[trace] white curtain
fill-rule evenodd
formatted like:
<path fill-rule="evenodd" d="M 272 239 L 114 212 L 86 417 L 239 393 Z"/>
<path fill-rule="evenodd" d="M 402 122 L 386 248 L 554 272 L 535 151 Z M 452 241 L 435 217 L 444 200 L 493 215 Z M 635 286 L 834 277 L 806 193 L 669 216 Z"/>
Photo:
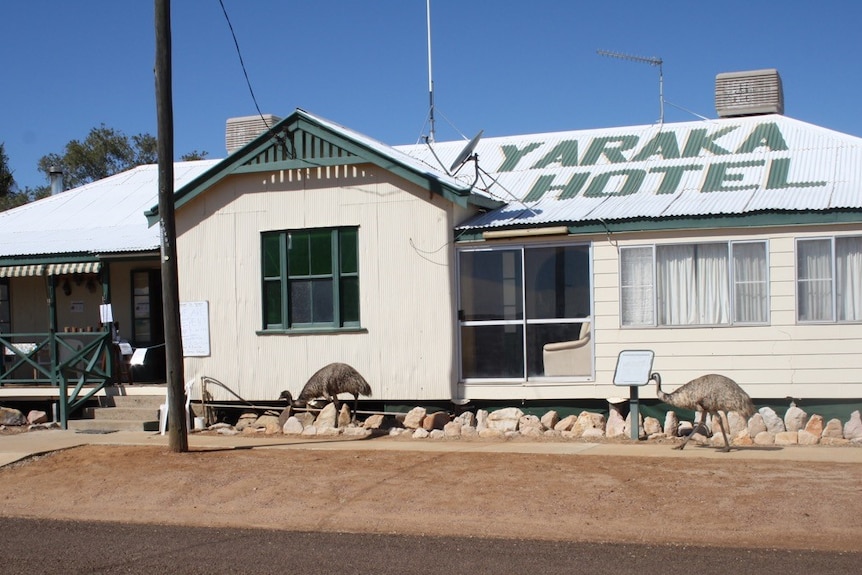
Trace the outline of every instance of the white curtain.
<path fill-rule="evenodd" d="M 850 238 L 836 238 L 836 300 L 838 317 L 838 321 L 862 321 L 862 237 L 852 237 Z"/>
<path fill-rule="evenodd" d="M 802 240 L 797 243 L 798 307 L 799 321 L 829 321 L 833 319 L 832 308 L 832 244 L 829 239 L 821 240 Z"/>
<path fill-rule="evenodd" d="M 724 324 L 729 323 L 729 313 L 730 307 L 727 244 L 702 244 L 697 246 L 696 252 L 698 323 L 707 325 Z"/>
<path fill-rule="evenodd" d="M 658 272 L 657 276 L 659 324 L 664 325 L 691 325 L 696 323 L 698 318 L 695 285 L 695 245 L 672 245 L 670 246 L 660 246 L 657 252 Z"/>
<path fill-rule="evenodd" d="M 621 303 L 622 325 L 628 326 L 643 325 L 654 325 L 654 305 L 655 299 L 653 281 L 653 251 L 651 247 L 639 247 L 637 248 L 622 248 L 621 253 Z"/>
<path fill-rule="evenodd" d="M 758 242 L 756 243 L 736 243 L 732 244 L 734 268 L 733 268 L 735 296 L 734 301 L 734 321 L 741 323 L 765 323 L 768 319 L 768 301 L 767 294 L 768 290 L 766 256 L 766 243 Z"/>

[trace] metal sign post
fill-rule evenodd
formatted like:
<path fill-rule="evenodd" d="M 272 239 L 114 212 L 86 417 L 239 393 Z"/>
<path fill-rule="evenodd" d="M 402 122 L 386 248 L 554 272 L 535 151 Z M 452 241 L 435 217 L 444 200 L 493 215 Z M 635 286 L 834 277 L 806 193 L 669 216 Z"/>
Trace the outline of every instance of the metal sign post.
<path fill-rule="evenodd" d="M 654 357 L 654 352 L 650 350 L 625 350 L 619 353 L 614 378 L 614 385 L 621 386 L 630 386 L 630 403 L 631 439 L 639 440 L 639 406 L 638 387 L 648 383 L 652 369 L 652 364 Z"/>

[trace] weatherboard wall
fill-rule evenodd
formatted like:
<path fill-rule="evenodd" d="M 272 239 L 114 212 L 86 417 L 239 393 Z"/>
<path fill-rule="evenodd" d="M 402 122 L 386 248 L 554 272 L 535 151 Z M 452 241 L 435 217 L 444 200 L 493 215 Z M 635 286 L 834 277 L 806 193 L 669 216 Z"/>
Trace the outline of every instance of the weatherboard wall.
<path fill-rule="evenodd" d="M 376 399 L 436 399 L 452 397 L 455 382 L 453 249 L 451 245 L 452 228 L 467 215 L 448 201 L 415 187 L 384 170 L 368 165 L 359 165 L 228 176 L 177 211 L 178 242 L 181 301 L 209 301 L 211 355 L 204 357 L 190 357 L 185 360 L 186 377 L 212 376 L 243 398 L 256 400 L 275 399 L 284 388 L 296 395 L 311 373 L 329 362 L 342 361 L 355 366 L 371 384 Z M 361 330 L 315 333 L 268 333 L 262 330 L 261 277 L 261 232 L 358 225 Z M 217 401 L 237 399 L 218 387 L 209 389 Z"/>

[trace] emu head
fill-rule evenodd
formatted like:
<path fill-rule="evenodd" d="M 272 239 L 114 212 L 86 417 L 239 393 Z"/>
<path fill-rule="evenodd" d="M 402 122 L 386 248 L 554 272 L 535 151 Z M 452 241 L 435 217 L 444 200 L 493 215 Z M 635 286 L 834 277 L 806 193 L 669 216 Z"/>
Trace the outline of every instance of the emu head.
<path fill-rule="evenodd" d="M 293 404 L 293 400 L 292 395 L 288 390 L 283 390 L 285 391 L 282 391 L 278 398 L 279 401 L 283 400 L 287 402 L 289 404 Z"/>

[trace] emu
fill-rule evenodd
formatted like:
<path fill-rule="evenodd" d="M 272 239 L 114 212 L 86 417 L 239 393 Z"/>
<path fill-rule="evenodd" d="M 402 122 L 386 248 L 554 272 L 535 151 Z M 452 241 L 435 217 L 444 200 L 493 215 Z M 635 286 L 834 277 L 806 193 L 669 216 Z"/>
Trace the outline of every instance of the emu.
<path fill-rule="evenodd" d="M 729 412 L 735 411 L 746 419 L 755 413 L 755 408 L 748 394 L 735 382 L 729 378 L 718 374 L 711 374 L 702 376 L 690 381 L 671 393 L 666 393 L 661 390 L 661 375 L 654 372 L 649 378 L 655 380 L 657 397 L 662 401 L 676 407 L 701 412 L 701 425 L 705 422 L 705 414 L 712 414 L 718 421 L 725 444 L 723 451 L 730 452 L 730 444 L 719 411 Z M 676 449 L 682 450 L 694 433 L 694 429 Z"/>
<path fill-rule="evenodd" d="M 371 387 L 360 373 L 350 365 L 336 362 L 328 364 L 313 374 L 306 383 L 295 401 L 288 389 L 282 392 L 279 399 L 286 399 L 289 406 L 304 406 L 315 399 L 322 398 L 335 404 L 336 411 L 340 411 L 340 403 L 338 399 L 338 393 L 348 393 L 354 396 L 354 404 L 350 422 L 355 422 L 359 395 L 372 396 Z"/>

